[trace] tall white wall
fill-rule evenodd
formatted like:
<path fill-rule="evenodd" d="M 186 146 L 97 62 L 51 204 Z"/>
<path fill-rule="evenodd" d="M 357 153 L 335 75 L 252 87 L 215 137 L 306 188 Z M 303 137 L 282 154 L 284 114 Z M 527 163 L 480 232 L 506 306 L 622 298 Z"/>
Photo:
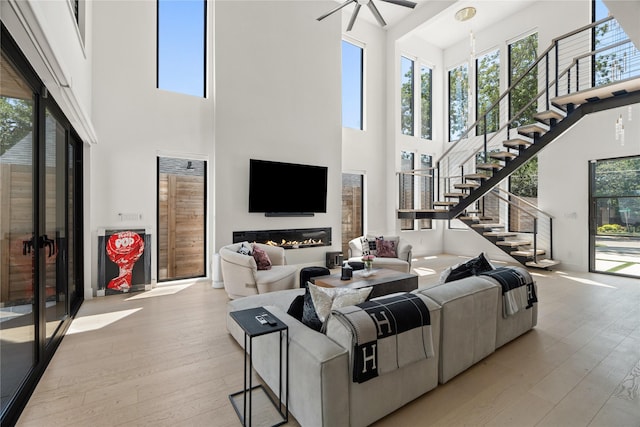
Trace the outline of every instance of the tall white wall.
<path fill-rule="evenodd" d="M 318 23 L 315 19 L 336 5 L 330 1 L 217 1 L 215 47 L 217 92 L 216 105 L 215 249 L 232 242 L 232 231 L 332 227 L 332 247 L 310 248 L 286 250 L 288 263 L 313 263 L 323 265 L 326 250 L 340 250 L 341 234 L 341 34 L 339 13 Z M 262 214 L 248 212 L 249 158 L 328 166 L 327 212 L 308 217 L 267 218 Z M 304 184 L 292 177 L 290 181 L 279 183 L 283 187 L 299 187 L 299 197 L 313 197 L 305 194 Z"/>
<path fill-rule="evenodd" d="M 562 260 L 562 268 L 573 271 L 588 271 L 589 263 L 589 161 L 640 155 L 640 105 L 636 104 L 591 114 L 583 118 L 573 127 L 557 140 L 552 143 L 539 154 L 539 207 L 553 216 L 554 259 Z M 625 131 L 624 143 L 615 137 L 615 122 L 621 115 Z"/>
<path fill-rule="evenodd" d="M 157 155 L 165 155 L 208 160 L 210 183 L 214 162 L 214 92 L 211 84 L 207 98 L 189 96 L 156 89 L 156 3 L 151 1 L 94 1 L 94 18 L 92 31 L 94 35 L 93 91 L 93 120 L 99 143 L 90 148 L 89 162 L 84 164 L 90 175 L 90 221 L 91 242 L 85 240 L 92 250 L 92 284 L 97 282 L 97 246 L 96 233 L 99 228 L 150 227 L 153 235 L 152 279 L 156 280 L 157 206 Z M 141 220 L 121 222 L 118 213 L 134 213 L 143 215 Z M 210 253 L 213 245 L 211 217 L 207 225 L 209 232 L 207 238 Z M 213 82 L 213 62 L 210 57 L 208 65 L 208 82 Z M 209 8 L 209 29 L 212 35 L 213 8 Z M 213 198 L 209 197 L 209 213 L 213 212 Z M 216 191 L 210 187 L 210 195 Z"/>

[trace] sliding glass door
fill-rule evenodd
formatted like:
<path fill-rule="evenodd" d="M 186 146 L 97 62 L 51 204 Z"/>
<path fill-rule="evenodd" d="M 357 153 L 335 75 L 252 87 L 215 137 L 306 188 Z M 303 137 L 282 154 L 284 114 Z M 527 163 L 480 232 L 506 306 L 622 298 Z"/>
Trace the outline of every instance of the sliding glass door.
<path fill-rule="evenodd" d="M 82 144 L 54 100 L 41 89 L 43 85 L 26 61 L 8 33 L 2 28 L 2 44 L 0 93 L 0 271 L 0 424 L 9 426 L 14 423 L 70 323 L 71 316 L 82 301 L 81 239 L 82 233 L 81 189 L 82 185 Z"/>
<path fill-rule="evenodd" d="M 593 161 L 590 166 L 591 197 L 590 212 L 590 271 L 635 277 L 640 277 L 640 157 L 621 158 Z"/>

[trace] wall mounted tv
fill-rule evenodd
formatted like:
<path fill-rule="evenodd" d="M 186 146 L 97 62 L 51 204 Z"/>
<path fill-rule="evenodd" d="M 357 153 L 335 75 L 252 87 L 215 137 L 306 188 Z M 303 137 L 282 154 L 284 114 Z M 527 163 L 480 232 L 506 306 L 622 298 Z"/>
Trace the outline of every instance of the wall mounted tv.
<path fill-rule="evenodd" d="M 310 216 L 316 213 L 325 213 L 327 197 L 327 167 L 252 159 L 250 160 L 249 195 L 249 212 L 265 213 L 266 216 Z"/>

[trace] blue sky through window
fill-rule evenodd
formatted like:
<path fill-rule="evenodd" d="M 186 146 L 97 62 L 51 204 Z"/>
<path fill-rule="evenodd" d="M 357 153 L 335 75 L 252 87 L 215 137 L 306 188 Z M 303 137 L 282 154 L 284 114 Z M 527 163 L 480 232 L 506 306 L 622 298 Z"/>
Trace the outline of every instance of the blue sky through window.
<path fill-rule="evenodd" d="M 165 90 L 201 97 L 205 97 L 205 30 L 206 0 L 158 0 L 158 88 Z"/>
<path fill-rule="evenodd" d="M 342 126 L 357 129 L 363 129 L 363 113 L 362 103 L 363 95 L 362 83 L 363 67 L 363 48 L 342 40 Z"/>

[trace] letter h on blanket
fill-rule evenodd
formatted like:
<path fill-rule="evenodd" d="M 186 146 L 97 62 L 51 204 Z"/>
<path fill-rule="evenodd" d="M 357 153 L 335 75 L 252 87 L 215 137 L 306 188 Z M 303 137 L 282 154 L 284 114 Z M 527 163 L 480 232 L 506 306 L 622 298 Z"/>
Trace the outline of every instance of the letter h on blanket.
<path fill-rule="evenodd" d="M 353 339 L 352 363 L 353 373 L 353 381 L 360 383 L 423 359 L 434 357 L 429 311 L 421 296 L 409 293 L 403 293 L 396 295 L 365 302 L 354 306 L 345 307 L 333 311 L 332 315 L 351 331 Z"/>

